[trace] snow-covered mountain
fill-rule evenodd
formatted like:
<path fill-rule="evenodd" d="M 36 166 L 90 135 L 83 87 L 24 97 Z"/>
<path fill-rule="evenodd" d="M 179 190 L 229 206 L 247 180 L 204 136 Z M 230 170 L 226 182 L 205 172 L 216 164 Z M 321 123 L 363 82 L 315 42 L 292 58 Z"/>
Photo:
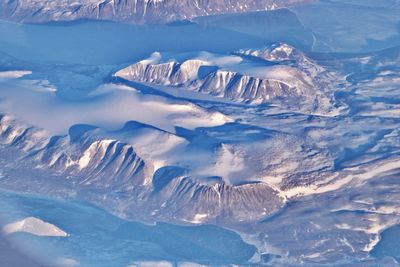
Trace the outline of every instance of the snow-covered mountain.
<path fill-rule="evenodd" d="M 142 258 L 167 261 L 166 266 L 189 266 L 181 262 L 189 260 L 207 266 L 298 266 L 329 265 L 396 266 L 400 253 L 391 249 L 399 236 L 400 210 L 399 178 L 400 174 L 400 51 L 398 33 L 398 1 L 333 0 L 268 12 L 210 16 L 193 19 L 194 23 L 178 22 L 167 25 L 135 25 L 94 21 L 75 23 L 47 23 L 36 25 L 0 20 L 0 203 L 0 226 L 9 237 L 28 249 L 31 240 L 62 250 L 63 265 L 102 266 L 117 265 L 122 266 L 141 265 Z M 208 14 L 257 10 L 251 3 L 267 4 L 273 1 L 247 1 L 247 6 L 233 10 L 239 1 L 66 1 L 0 1 L 0 13 L 4 18 L 28 22 L 46 22 L 50 20 L 99 19 L 121 20 L 138 23 L 158 23 Z M 220 227 L 226 227 L 241 235 L 231 240 Z M 58 259 L 49 248 L 42 253 Z M 243 241 L 253 248 L 246 251 Z M 147 223 L 144 227 L 131 221 Z"/>
<path fill-rule="evenodd" d="M 57 194 L 78 195 L 85 199 L 122 216 L 138 216 L 135 211 L 152 215 L 153 219 L 197 223 L 217 221 L 228 224 L 241 221 L 255 221 L 275 212 L 285 204 L 286 196 L 281 191 L 282 186 L 294 187 L 293 177 L 297 177 L 297 183 L 313 183 L 314 179 L 304 181 L 305 174 L 332 171 L 333 160 L 329 152 L 314 145 L 308 139 L 287 133 L 242 124 L 217 111 L 205 109 L 198 105 L 186 101 L 151 95 L 141 96 L 141 101 L 135 100 L 139 92 L 133 88 L 117 84 L 101 87 L 90 95 L 97 103 L 106 102 L 105 106 L 98 106 L 93 114 L 85 106 L 77 105 L 71 110 L 68 103 L 53 105 L 55 91 L 47 89 L 46 84 L 38 81 L 31 83 L 19 79 L 30 72 L 3 72 L 3 84 L 20 84 L 20 88 L 13 90 L 3 90 L 1 94 L 8 97 L 7 113 L 14 114 L 16 118 L 5 114 L 0 116 L 0 148 L 2 156 L 0 164 L 5 164 L 4 173 L 19 173 L 22 179 L 29 173 L 25 184 L 32 191 L 43 190 Z M 36 111 L 33 117 L 20 108 L 21 101 L 34 106 Z M 11 190 L 16 185 L 13 179 L 2 179 L 2 184 Z M 106 130 L 108 124 L 125 122 L 121 129 Z M 59 113 L 72 120 L 60 122 L 51 115 Z M 90 126 L 81 122 L 99 122 L 103 127 Z M 44 183 L 41 178 L 53 176 L 52 182 Z M 186 71 L 181 80 L 190 79 L 190 71 Z M 122 112 L 124 106 L 132 112 Z M 118 198 L 110 200 L 117 191 Z M 127 118 L 138 119 L 126 123 Z M 149 220 L 146 214 L 142 219 Z M 35 170 L 33 174 L 27 170 Z M 21 94 L 27 94 L 27 99 Z M 48 112 L 55 109 L 60 111 Z M 66 128 L 68 133 L 63 135 Z"/>
<path fill-rule="evenodd" d="M 33 0 L 25 1 L 17 0 L 13 1 L 3 0 L 0 3 L 0 18 L 26 22 L 65 21 L 83 19 L 93 19 L 123 21 L 138 23 L 163 23 L 171 21 L 189 19 L 193 17 L 212 15 L 226 13 L 233 13 L 274 9 L 311 1 L 309 0 L 216 0 L 212 1 L 204 0 L 100 0 L 81 0 L 77 1 L 65 0 Z"/>
<path fill-rule="evenodd" d="M 260 49 L 240 50 L 228 56 L 211 54 L 204 52 L 196 54 L 176 55 L 168 55 L 164 56 L 157 52 L 153 53 L 151 57 L 129 66 L 117 72 L 115 76 L 131 81 L 182 88 L 236 101 L 254 104 L 277 103 L 290 110 L 310 113 L 333 114 L 337 112 L 332 94 L 332 89 L 338 81 L 343 79 L 334 74 L 327 71 L 300 51 L 289 45 L 283 43 Z"/>
<path fill-rule="evenodd" d="M 200 156 L 198 162 L 192 162 L 192 166 L 178 165 L 173 160 L 181 150 L 181 143 L 173 142 L 171 135 L 158 129 L 135 122 L 127 123 L 120 131 L 111 133 L 101 132 L 98 128 L 85 125 L 74 125 L 66 136 L 52 136 L 44 131 L 20 122 L 2 114 L 0 121 L 0 149 L 4 160 L 24 161 L 24 164 L 18 164 L 20 169 L 31 168 L 57 177 L 58 182 L 66 186 L 63 191 L 76 194 L 84 194 L 82 198 L 95 202 L 101 206 L 117 205 L 122 206 L 118 212 L 123 216 L 129 216 L 136 211 L 147 214 L 152 213 L 153 218 L 175 220 L 171 214 L 192 223 L 220 220 L 228 223 L 229 221 L 256 220 L 274 212 L 283 205 L 284 200 L 277 190 L 265 183 L 254 183 L 232 184 L 226 177 L 212 178 L 205 173 L 203 178 L 194 167 L 202 161 Z M 165 143 L 153 144 L 152 153 L 143 150 L 152 143 L 138 142 L 144 135 L 147 139 L 152 136 L 169 141 L 170 151 L 166 151 L 171 159 L 166 158 L 164 163 L 157 161 L 157 154 L 166 149 Z M 31 172 L 29 185 L 32 190 L 48 190 L 47 185 L 37 189 L 32 183 L 37 177 Z M 110 135 L 118 136 L 121 141 L 125 137 L 130 137 L 131 143 L 109 139 Z M 118 191 L 120 196 L 111 202 L 103 201 Z M 185 147 L 187 155 L 181 155 L 181 159 L 191 157 L 190 147 Z M 223 164 L 226 157 L 221 150 L 217 154 Z M 11 171 L 15 166 L 8 165 L 7 169 Z M 55 185 L 51 191 L 57 190 Z M 11 188 L 14 182 L 10 181 Z M 176 145 L 171 148 L 171 143 Z M 112 212 L 117 212 L 110 207 Z M 159 210 L 160 205 L 163 209 Z"/>

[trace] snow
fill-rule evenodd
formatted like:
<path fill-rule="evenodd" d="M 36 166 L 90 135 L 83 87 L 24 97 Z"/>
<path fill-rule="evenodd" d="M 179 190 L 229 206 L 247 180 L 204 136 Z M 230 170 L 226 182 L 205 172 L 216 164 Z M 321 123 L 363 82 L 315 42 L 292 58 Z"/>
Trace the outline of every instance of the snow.
<path fill-rule="evenodd" d="M 236 52 L 236 54 L 250 56 L 266 60 L 271 61 L 281 62 L 289 60 L 293 60 L 299 55 L 294 55 L 296 54 L 300 54 L 300 52 L 293 47 L 285 43 L 279 43 L 281 44 L 276 44 L 269 47 L 265 47 L 260 49 L 242 49 Z M 302 53 L 300 56 L 304 56 Z"/>
<path fill-rule="evenodd" d="M 177 267 L 206 267 L 206 265 L 204 265 L 192 262 L 179 262 L 177 265 Z"/>
<path fill-rule="evenodd" d="M 366 227 L 360 227 L 355 225 L 343 224 L 337 224 L 335 225 L 338 229 L 356 231 L 364 232 L 370 236 L 370 241 L 366 244 L 362 250 L 366 252 L 370 252 L 378 243 L 380 240 L 380 235 L 382 231 L 391 227 L 392 226 L 396 225 L 398 220 L 394 218 L 390 220 L 385 221 L 381 221 L 378 216 L 373 217 L 372 215 L 368 220 L 369 225 Z"/>
<path fill-rule="evenodd" d="M 142 261 L 138 262 L 135 262 L 128 266 L 126 267 L 172 267 L 175 265 L 170 262 L 166 261 Z"/>
<path fill-rule="evenodd" d="M 392 118 L 396 118 L 400 117 L 400 108 L 393 108 L 393 109 L 386 110 L 388 109 L 374 110 L 362 112 L 360 112 L 361 117 L 362 116 L 377 117 Z"/>
<path fill-rule="evenodd" d="M 233 183 L 243 177 L 239 174 L 239 179 L 237 178 L 238 174 L 242 171 L 244 171 L 246 167 L 244 161 L 243 155 L 241 155 L 240 151 L 236 151 L 231 148 L 227 145 L 223 144 L 221 148 L 218 152 L 216 156 L 215 163 L 209 166 L 202 166 L 202 170 L 200 170 L 197 174 L 205 176 L 220 176 L 228 185 Z M 250 173 L 247 174 L 250 175 Z"/>
<path fill-rule="evenodd" d="M 23 77 L 32 73 L 31 71 L 3 71 L 1 72 L 0 73 L 0 81 L 3 80 L 15 78 L 19 78 Z"/>
<path fill-rule="evenodd" d="M 91 144 L 88 149 L 84 152 L 82 156 L 79 160 L 78 163 L 79 167 L 81 170 L 87 167 L 92 159 L 94 154 L 96 154 L 100 149 L 100 153 L 103 155 L 104 155 L 108 146 L 113 142 L 115 142 L 115 140 L 104 140 L 100 141 L 97 141 Z"/>
<path fill-rule="evenodd" d="M 10 234 L 19 232 L 23 232 L 28 233 L 39 236 L 62 237 L 67 237 L 68 234 L 56 226 L 47 222 L 43 221 L 40 219 L 33 217 L 27 217 L 27 218 L 8 224 L 3 227 L 3 233 Z"/>
<path fill-rule="evenodd" d="M 162 58 L 162 56 L 160 52 L 155 52 L 153 53 L 152 53 L 150 57 L 147 59 L 145 59 L 141 61 L 139 62 L 145 65 L 154 64 L 155 64 L 159 63 Z"/>
<path fill-rule="evenodd" d="M 79 261 L 69 258 L 61 257 L 56 259 L 52 262 L 52 265 L 59 267 L 71 267 L 80 266 L 80 265 Z"/>
<path fill-rule="evenodd" d="M 198 213 L 197 215 L 196 213 L 192 221 L 191 219 L 191 222 L 195 224 L 199 224 L 203 222 L 203 220 L 207 218 L 208 216 L 208 214 L 206 214 Z"/>
<path fill-rule="evenodd" d="M 0 80 L 0 97 L 5 97 L 6 101 L 0 103 L 0 112 L 11 113 L 15 117 L 23 121 L 27 121 L 40 128 L 47 130 L 51 134 L 65 134 L 70 126 L 79 123 L 99 126 L 108 129 L 118 129 L 127 121 L 135 120 L 152 125 L 167 131 L 175 132 L 175 125 L 191 129 L 204 126 L 217 126 L 232 121 L 229 117 L 219 112 L 210 112 L 194 104 L 182 101 L 175 101 L 159 96 L 142 95 L 137 90 L 123 85 L 108 84 L 100 87 L 88 97 L 88 102 L 61 102 L 52 91 L 40 92 L 31 88 L 43 88 L 40 84 L 31 81 L 10 79 Z M 100 97 L 96 102 L 89 100 Z M 60 120 L 60 114 L 62 114 L 62 120 Z"/>
<path fill-rule="evenodd" d="M 274 264 L 334 263 L 337 259 L 374 260 L 370 256 L 384 230 L 399 223 L 398 175 L 400 170 L 399 97 L 399 56 L 397 26 L 399 5 L 366 8 L 361 0 L 347 1 L 323 1 L 290 10 L 244 15 L 231 15 L 195 20 L 202 24 L 137 26 L 118 24 L 84 22 L 78 25 L 29 25 L 0 22 L 0 62 L 6 71 L 0 72 L 0 117 L 0 142 L 1 187 L 32 193 L 78 197 L 125 218 L 191 224 L 213 223 L 253 234 L 246 240 L 257 246 L 258 251 L 249 261 L 257 265 L 267 253 Z M 99 127 L 87 132 L 82 140 L 66 135 L 73 124 L 87 124 Z M 161 189 L 154 183 L 161 168 L 172 172 L 170 183 Z M 140 262 L 132 256 L 132 264 L 142 266 L 192 264 L 175 262 Z M 56 147 L 45 147 L 51 137 L 60 135 L 62 142 Z M 109 1 L 104 9 L 115 15 L 115 1 Z M 147 2 L 146 15 L 150 16 L 154 2 Z M 65 264 L 77 265 L 76 260 L 65 258 Z M 137 173 L 130 171 L 138 164 L 144 167 Z M 15 222 L 11 230 L 22 227 L 20 222 Z M 310 53 L 301 51 L 319 51 L 325 53 Z M 234 30 L 229 33 L 220 27 Z M 239 9 L 248 7 L 239 3 Z M 133 62 L 139 62 L 118 71 Z M 328 14 L 326 21 L 320 17 Z"/>
<path fill-rule="evenodd" d="M 243 4 L 236 2 L 231 2 L 224 0 L 219 2 L 207 3 L 197 1 L 193 2 L 187 0 L 171 3 L 165 0 L 137 0 L 123 4 L 114 0 L 110 1 L 90 0 L 86 1 L 78 0 L 44 0 L 40 1 L 36 0 L 30 0 L 19 4 L 11 14 L 2 14 L 2 18 L 20 21 L 39 22 L 81 20 L 87 19 L 123 21 L 141 23 L 165 23 L 177 20 L 188 19 L 199 16 L 205 15 L 255 11 L 274 9 L 303 2 L 305 0 L 293 0 L 288 3 L 283 2 L 277 3 L 271 0 L 250 0 Z M 8 9 L 13 7 L 9 2 L 1 4 L 1 8 Z"/>
<path fill-rule="evenodd" d="M 325 75 L 325 69 L 299 52 L 295 53 L 296 66 L 286 62 L 281 65 L 270 66 L 269 64 L 243 58 L 247 51 L 238 55 L 221 55 L 202 51 L 198 53 L 168 54 L 164 56 L 158 53 L 157 60 L 153 60 L 154 54 L 148 59 L 142 60 L 116 72 L 115 76 L 131 81 L 149 84 L 151 87 L 160 86 L 176 87 L 185 90 L 195 91 L 221 98 L 230 99 L 234 101 L 254 104 L 271 103 L 286 103 L 287 109 L 295 109 L 316 114 L 335 115 L 339 114 L 339 110 L 334 107 L 329 95 L 331 94 L 330 89 L 325 87 L 324 83 L 332 83 L 332 87 L 339 80 L 332 78 L 336 75 Z M 284 43 L 273 53 L 294 53 L 289 48 L 294 49 Z M 201 67 L 212 66 L 205 74 L 200 75 Z M 287 104 L 294 101 L 302 103 L 295 105 Z M 314 107 L 317 102 L 318 106 Z"/>
<path fill-rule="evenodd" d="M 337 190 L 341 188 L 350 183 L 359 183 L 364 181 L 370 179 L 374 178 L 381 174 L 394 170 L 399 169 L 400 163 L 400 159 L 387 160 L 387 161 L 383 163 L 376 163 L 369 166 L 357 167 L 349 169 L 350 174 L 344 176 L 339 178 L 334 176 L 332 177 L 328 177 L 324 186 L 321 181 L 320 185 L 312 185 L 305 187 L 295 187 L 283 192 L 287 198 L 292 198 L 298 196 L 303 196 L 315 194 L 320 194 L 328 192 Z M 330 181 L 335 180 L 334 183 Z"/>

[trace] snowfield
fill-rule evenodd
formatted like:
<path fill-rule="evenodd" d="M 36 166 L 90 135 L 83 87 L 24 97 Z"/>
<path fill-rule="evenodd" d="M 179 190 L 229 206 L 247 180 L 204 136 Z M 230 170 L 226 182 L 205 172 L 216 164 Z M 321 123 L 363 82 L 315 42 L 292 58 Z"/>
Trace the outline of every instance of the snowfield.
<path fill-rule="evenodd" d="M 56 226 L 46 222 L 34 217 L 28 217 L 28 218 L 8 224 L 3 227 L 3 233 L 10 234 L 18 232 L 24 232 L 39 236 L 58 237 L 64 237 L 68 236 L 68 234 Z"/>
<path fill-rule="evenodd" d="M 400 5 L 397 0 L 369 1 L 356 0 L 286 1 L 174 1 L 33 1 L 0 2 L 0 18 L 24 23 L 0 21 L 0 203 L 0 224 L 4 233 L 24 251 L 30 251 L 52 265 L 109 267 L 111 261 L 117 266 L 293 266 L 356 265 L 365 266 L 397 266 L 400 258 L 400 251 L 397 240 L 400 236 L 400 35 L 398 30 Z M 78 19 L 94 19 L 94 21 L 74 21 Z"/>

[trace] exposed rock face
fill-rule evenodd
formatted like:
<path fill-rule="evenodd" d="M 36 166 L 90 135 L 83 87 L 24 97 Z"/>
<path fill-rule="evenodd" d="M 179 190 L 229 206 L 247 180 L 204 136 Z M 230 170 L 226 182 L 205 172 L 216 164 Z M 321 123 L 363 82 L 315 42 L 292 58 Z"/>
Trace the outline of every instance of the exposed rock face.
<path fill-rule="evenodd" d="M 284 43 L 279 44 L 275 44 L 270 47 L 265 47 L 261 49 L 242 49 L 233 54 L 241 55 L 250 56 L 257 58 L 263 59 L 268 61 L 281 62 L 289 60 L 296 60 L 304 58 L 304 54 L 300 52 L 300 51 L 289 45 Z"/>
<path fill-rule="evenodd" d="M 100 139 L 96 134 L 96 129 L 89 130 L 78 136 L 70 134 L 66 136 L 50 136 L 45 132 L 18 122 L 7 116 L 3 116 L 0 120 L 0 135 L 1 145 L 11 146 L 25 152 L 25 158 L 34 162 L 37 167 L 52 170 L 57 173 L 63 173 L 67 175 L 73 175 L 77 177 L 76 182 L 82 184 L 96 184 L 102 187 L 123 187 L 132 184 L 132 180 L 140 177 L 143 181 L 143 173 L 145 165 L 142 159 L 136 154 L 131 146 L 114 140 L 108 140 Z M 86 126 L 75 126 L 83 129 Z"/>
<path fill-rule="evenodd" d="M 207 0 L 81 0 L 77 1 L 65 0 L 23 0 L 2 0 L 0 3 L 0 17 L 13 20 L 27 22 L 66 21 L 81 19 L 93 19 L 123 21 L 138 23 L 163 23 L 175 20 L 189 19 L 194 17 L 226 13 L 231 13 L 275 9 L 305 2 L 310 2 L 310 0 L 215 0 L 211 1 Z"/>
<path fill-rule="evenodd" d="M 252 221 L 259 220 L 281 208 L 284 202 L 278 191 L 263 182 L 238 185 L 231 185 L 219 180 L 212 182 L 202 182 L 192 177 L 179 166 L 167 166 L 155 169 L 153 162 L 145 160 L 138 155 L 132 145 L 117 140 L 107 139 L 99 129 L 86 125 L 74 125 L 67 136 L 50 136 L 44 131 L 17 121 L 6 115 L 0 115 L 0 151 L 4 157 L 13 162 L 17 162 L 14 167 L 12 163 L 7 165 L 8 171 L 25 168 L 34 170 L 27 181 L 27 186 L 34 191 L 58 190 L 50 186 L 52 182 L 48 181 L 50 188 L 43 183 L 44 175 L 39 178 L 39 184 L 33 173 L 43 171 L 49 176 L 58 177 L 57 183 L 64 184 L 63 191 L 69 194 L 82 194 L 82 198 L 123 216 L 140 218 L 137 212 L 143 213 L 144 219 L 149 220 L 149 213 L 157 220 L 165 220 L 195 223 L 212 222 L 235 223 L 243 221 Z M 11 187 L 15 184 L 10 180 Z M 22 159 L 24 164 L 18 164 Z"/>
<path fill-rule="evenodd" d="M 285 43 L 278 43 L 276 44 L 259 49 L 242 49 L 233 53 L 233 54 L 246 57 L 263 60 L 268 62 L 283 63 L 293 66 L 302 70 L 306 72 L 310 77 L 315 78 L 317 75 L 326 71 L 323 67 L 320 66 L 301 51 L 292 46 Z"/>
<path fill-rule="evenodd" d="M 210 94 L 226 98 L 253 103 L 264 103 L 277 98 L 285 96 L 289 96 L 293 93 L 290 85 L 282 81 L 253 77 L 249 75 L 245 75 L 237 72 L 231 71 L 218 70 L 212 75 L 207 76 L 203 83 L 201 85 L 198 90 L 201 92 Z"/>
<path fill-rule="evenodd" d="M 168 86 L 179 87 L 241 102 L 255 104 L 270 103 L 279 103 L 289 110 L 323 114 L 335 114 L 334 101 L 330 88 L 340 79 L 327 71 L 300 51 L 286 44 L 282 43 L 260 49 L 240 50 L 227 57 L 205 53 L 201 53 L 180 61 L 164 58 L 160 53 L 156 52 L 148 59 L 138 62 L 119 71 L 114 75 L 126 80 Z"/>

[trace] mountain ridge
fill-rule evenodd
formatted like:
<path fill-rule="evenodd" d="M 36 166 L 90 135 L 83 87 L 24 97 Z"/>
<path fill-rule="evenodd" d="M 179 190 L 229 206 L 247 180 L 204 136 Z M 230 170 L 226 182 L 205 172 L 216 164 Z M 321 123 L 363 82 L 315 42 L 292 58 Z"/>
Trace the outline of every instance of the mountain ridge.
<path fill-rule="evenodd" d="M 178 88 L 210 95 L 220 99 L 226 99 L 238 102 L 257 105 L 267 103 L 279 104 L 287 109 L 297 111 L 314 114 L 337 115 L 339 110 L 335 105 L 335 100 L 332 92 L 336 82 L 342 79 L 337 73 L 330 72 L 299 50 L 285 43 L 279 43 L 259 49 L 252 49 L 235 51 L 228 55 L 219 55 L 206 52 L 200 52 L 196 54 L 171 55 L 155 52 L 148 58 L 132 64 L 116 72 L 114 76 L 128 81 Z"/>
<path fill-rule="evenodd" d="M 0 18 L 21 22 L 36 23 L 55 21 L 70 21 L 82 19 L 107 20 L 137 23 L 166 23 L 179 20 L 186 20 L 195 17 L 228 13 L 268 10 L 280 8 L 302 3 L 311 2 L 311 0 L 216 0 L 212 1 L 204 0 L 110 0 L 82 0 L 78 1 L 64 0 L 47 1 L 37 0 L 23 1 L 18 0 L 14 1 L 0 1 Z"/>

